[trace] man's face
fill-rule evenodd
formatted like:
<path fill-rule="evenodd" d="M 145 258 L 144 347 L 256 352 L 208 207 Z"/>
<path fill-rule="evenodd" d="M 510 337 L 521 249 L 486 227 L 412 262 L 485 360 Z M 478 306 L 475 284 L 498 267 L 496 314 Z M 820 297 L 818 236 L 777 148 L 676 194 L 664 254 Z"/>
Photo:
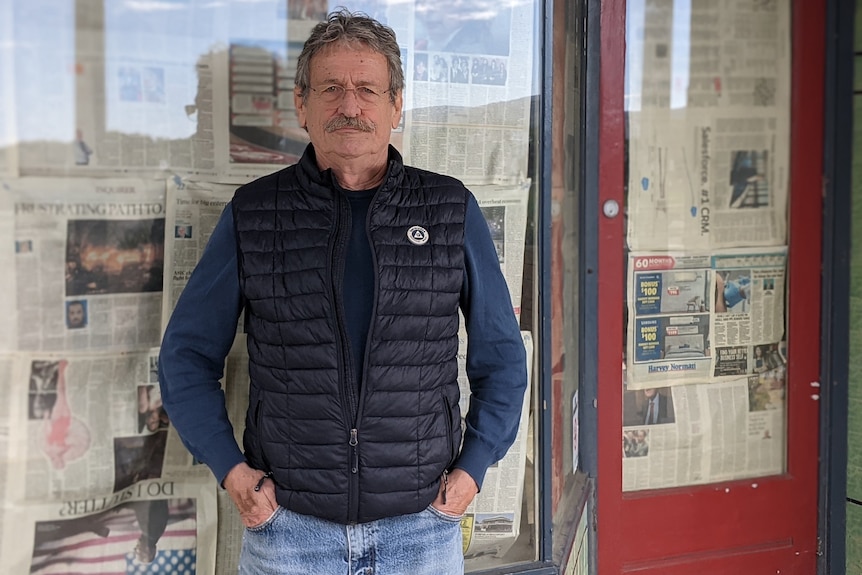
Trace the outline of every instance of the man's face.
<path fill-rule="evenodd" d="M 67 312 L 68 314 L 68 323 L 69 327 L 80 327 L 84 325 L 84 308 L 82 303 L 74 302 L 69 304 Z"/>
<path fill-rule="evenodd" d="M 386 58 L 362 44 L 348 45 L 340 42 L 324 49 L 313 57 L 310 64 L 310 90 L 304 102 L 299 91 L 295 90 L 295 102 L 300 126 L 307 129 L 321 168 L 330 167 L 333 163 L 347 160 L 368 159 L 370 165 L 380 164 L 382 158 L 386 158 L 392 129 L 399 125 L 402 107 L 402 95 L 398 93 L 393 104 L 389 93 L 389 72 Z M 361 101 L 353 90 L 366 86 L 381 95 L 377 103 L 369 104 Z M 325 102 L 320 92 L 328 86 L 339 86 L 345 90 L 343 97 L 334 102 Z M 339 127 L 346 120 L 355 120 L 355 125 Z"/>
<path fill-rule="evenodd" d="M 657 392 L 657 389 L 653 388 L 648 388 L 644 390 L 644 392 L 645 396 L 649 399 L 651 399 L 656 396 Z"/>

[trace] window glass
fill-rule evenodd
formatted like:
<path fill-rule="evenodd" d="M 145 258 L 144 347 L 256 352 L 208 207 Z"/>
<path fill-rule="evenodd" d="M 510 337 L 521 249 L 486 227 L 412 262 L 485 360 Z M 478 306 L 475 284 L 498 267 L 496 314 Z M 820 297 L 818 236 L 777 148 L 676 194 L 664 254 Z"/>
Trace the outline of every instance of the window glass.
<path fill-rule="evenodd" d="M 627 205 L 627 322 L 622 442 L 623 487 L 625 491 L 669 487 L 783 473 L 786 468 L 786 362 L 785 330 L 790 109 L 790 2 L 698 2 L 690 0 L 641 0 L 627 3 L 626 25 Z"/>
<path fill-rule="evenodd" d="M 0 447 L 9 471 L 4 500 L 21 502 L 0 524 L 25 534 L 7 538 L 11 564 L 34 570 L 51 561 L 48 550 L 62 547 L 64 560 L 84 560 L 80 549 L 108 545 L 104 535 L 129 532 L 128 543 L 108 569 L 122 571 L 135 553 L 140 516 L 159 517 L 186 536 L 161 547 L 179 561 L 194 561 L 199 573 L 235 571 L 240 525 L 228 497 L 215 488 L 211 473 L 185 450 L 162 407 L 157 375 L 158 349 L 166 323 L 224 208 L 239 185 L 297 162 L 309 140 L 299 125 L 293 97 L 296 59 L 312 27 L 337 5 L 365 12 L 396 30 L 406 81 L 403 116 L 391 139 L 407 164 L 457 177 L 472 190 L 488 223 L 530 359 L 538 352 L 536 241 L 539 190 L 538 151 L 540 5 L 537 1 L 371 0 L 332 3 L 316 0 L 203 1 L 11 0 L 0 5 L 0 233 L 0 254 L 8 272 L 0 281 L 14 308 L 0 328 L 0 376 L 11 384 L 0 409 L 0 425 L 14 430 Z M 532 368 L 518 437 L 506 457 L 489 469 L 480 494 L 462 521 L 467 572 L 537 560 L 536 454 L 531 426 L 539 424 L 532 407 L 540 377 Z M 237 439 L 241 439 L 248 398 L 247 357 L 241 321 L 225 367 L 224 388 Z M 574 470 L 571 405 L 576 399 L 576 359 L 569 352 L 562 414 L 566 477 Z M 574 166 L 560 160 L 557 184 L 568 224 L 574 225 Z M 565 232 L 567 306 L 573 305 L 573 227 Z M 559 135 L 571 149 L 578 126 L 569 122 Z M 462 411 L 469 407 L 469 388 L 462 366 Z"/>

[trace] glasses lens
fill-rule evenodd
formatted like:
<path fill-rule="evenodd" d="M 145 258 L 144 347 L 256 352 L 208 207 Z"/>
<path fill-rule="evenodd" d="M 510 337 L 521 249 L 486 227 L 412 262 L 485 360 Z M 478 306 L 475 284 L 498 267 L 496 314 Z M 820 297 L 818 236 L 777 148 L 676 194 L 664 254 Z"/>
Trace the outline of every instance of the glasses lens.
<path fill-rule="evenodd" d="M 332 104 L 341 102 L 347 92 L 352 92 L 359 102 L 366 105 L 374 105 L 380 102 L 381 94 L 377 89 L 365 86 L 352 89 L 346 89 L 340 86 L 333 85 L 319 88 L 314 90 L 325 103 Z"/>

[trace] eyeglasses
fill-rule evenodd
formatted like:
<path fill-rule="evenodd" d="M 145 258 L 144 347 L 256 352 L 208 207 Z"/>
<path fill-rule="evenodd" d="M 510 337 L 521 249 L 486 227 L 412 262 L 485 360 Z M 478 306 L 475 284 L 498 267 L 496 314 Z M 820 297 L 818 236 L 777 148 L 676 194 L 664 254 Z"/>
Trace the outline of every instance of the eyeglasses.
<path fill-rule="evenodd" d="M 347 92 L 353 92 L 356 99 L 362 104 L 368 106 L 376 106 L 382 101 L 383 95 L 389 92 L 389 90 L 380 91 L 379 89 L 368 86 L 362 86 L 351 89 L 347 89 L 342 86 L 336 85 L 328 85 L 317 88 L 311 88 L 319 100 L 327 104 L 333 104 L 340 103 Z"/>

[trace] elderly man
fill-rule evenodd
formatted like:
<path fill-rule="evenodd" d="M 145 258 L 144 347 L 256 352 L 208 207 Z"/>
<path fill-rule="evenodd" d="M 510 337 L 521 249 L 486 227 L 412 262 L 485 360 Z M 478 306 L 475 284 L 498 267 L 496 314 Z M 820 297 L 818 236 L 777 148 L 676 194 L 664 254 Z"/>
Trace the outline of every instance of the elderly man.
<path fill-rule="evenodd" d="M 480 488 L 487 468 L 501 458 L 515 438 L 526 381 L 526 357 L 488 227 L 472 194 L 458 180 L 406 166 L 388 140 L 401 118 L 403 79 L 399 48 L 393 31 L 367 16 L 341 10 L 314 28 L 298 59 L 295 98 L 299 121 L 312 140 L 298 164 L 241 187 L 225 210 L 165 332 L 159 364 L 163 403 L 190 452 L 208 465 L 235 502 L 245 526 L 240 573 L 445 575 L 463 573 L 460 518 Z M 219 382 L 241 310 L 245 310 L 251 387 L 242 452 L 235 443 Z M 462 443 L 457 364 L 459 309 L 463 312 L 468 336 L 467 369 L 472 395 Z"/>

